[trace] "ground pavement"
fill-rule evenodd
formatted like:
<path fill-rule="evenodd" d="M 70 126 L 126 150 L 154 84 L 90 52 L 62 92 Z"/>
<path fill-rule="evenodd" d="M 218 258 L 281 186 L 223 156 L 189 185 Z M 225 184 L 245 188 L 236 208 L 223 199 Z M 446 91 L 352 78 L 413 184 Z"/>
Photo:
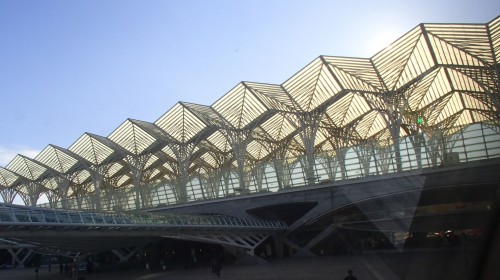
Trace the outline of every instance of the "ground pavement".
<path fill-rule="evenodd" d="M 358 280 L 377 279 L 391 280 L 396 279 L 462 279 L 465 274 L 456 264 L 461 261 L 460 256 L 455 254 L 451 255 L 433 256 L 413 254 L 407 255 L 387 254 L 368 254 L 364 255 L 309 258 L 289 258 L 277 260 L 271 260 L 268 264 L 250 265 L 224 265 L 219 279 L 257 279 L 264 280 L 316 279 L 343 280 L 350 268 Z M 165 271 L 154 270 L 148 273 L 145 269 L 130 269 L 114 271 L 99 272 L 87 275 L 81 275 L 87 280 L 109 280 L 113 279 L 126 280 L 195 279 L 209 279 L 214 280 L 218 277 L 212 274 L 210 264 L 201 264 L 197 267 L 187 269 L 171 267 Z M 30 268 L 0 269 L 0 280 L 31 280 L 35 279 L 34 269 Z M 61 275 L 57 271 L 48 272 L 47 267 L 41 267 L 38 280 L 69 280 L 69 276 Z M 450 257 L 456 259 L 450 263 Z M 452 263 L 454 268 L 450 270 Z"/>

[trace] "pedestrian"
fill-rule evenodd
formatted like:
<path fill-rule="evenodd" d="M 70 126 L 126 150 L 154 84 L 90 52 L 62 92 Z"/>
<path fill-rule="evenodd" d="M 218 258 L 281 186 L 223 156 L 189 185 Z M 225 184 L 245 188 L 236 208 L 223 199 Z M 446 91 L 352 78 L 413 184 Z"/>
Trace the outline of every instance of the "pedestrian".
<path fill-rule="evenodd" d="M 37 264 L 35 267 L 35 279 L 38 280 L 39 272 L 39 267 Z"/>
<path fill-rule="evenodd" d="M 69 274 L 69 266 L 67 260 L 64 266 L 64 270 L 66 276 L 67 275 Z"/>
<path fill-rule="evenodd" d="M 41 260 L 38 258 L 36 258 L 34 262 L 35 272 L 35 279 L 37 280 L 39 276 L 40 262 Z"/>
<path fill-rule="evenodd" d="M 75 269 L 74 262 L 72 262 L 71 264 L 70 262 L 69 269 L 69 275 L 70 279 L 73 279 L 73 277 Z"/>
<path fill-rule="evenodd" d="M 354 276 L 353 275 L 353 271 L 351 270 L 348 271 L 348 276 L 345 277 L 344 280 L 356 280 L 358 279 Z"/>
<path fill-rule="evenodd" d="M 212 274 L 216 274 L 217 268 L 217 263 L 216 256 L 214 255 L 211 260 L 212 270 Z"/>
<path fill-rule="evenodd" d="M 222 257 L 217 257 L 216 260 L 216 273 L 217 277 L 220 277 L 220 273 L 222 268 Z"/>

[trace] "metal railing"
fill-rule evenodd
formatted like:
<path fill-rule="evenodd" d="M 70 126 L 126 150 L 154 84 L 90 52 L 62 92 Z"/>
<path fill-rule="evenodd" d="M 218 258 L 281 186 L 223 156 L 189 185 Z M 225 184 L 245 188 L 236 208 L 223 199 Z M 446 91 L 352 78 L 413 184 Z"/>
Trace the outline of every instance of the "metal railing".
<path fill-rule="evenodd" d="M 279 230 L 286 229 L 287 225 L 283 221 L 273 220 L 239 219 L 233 217 L 217 216 L 170 215 L 136 214 L 112 213 L 95 213 L 79 211 L 73 211 L 27 207 L 21 207 L 17 206 L 13 207 L 4 204 L 0 204 L 0 225 L 5 224 L 53 224 L 76 225 L 121 225 L 125 226 L 142 225 L 163 226 L 184 227 L 200 227 L 233 228 L 270 229 Z"/>
<path fill-rule="evenodd" d="M 100 196 L 90 195 L 66 200 L 66 208 L 73 209 L 126 210 L 135 210 L 140 199 L 141 208 L 159 207 L 206 200 L 226 198 L 243 195 L 276 192 L 292 188 L 330 183 L 338 181 L 370 176 L 374 176 L 428 168 L 446 167 L 469 162 L 500 157 L 500 127 L 483 124 L 476 124 L 459 129 L 452 135 L 444 135 L 439 131 L 421 133 L 394 140 L 390 139 L 353 146 L 295 158 L 277 159 L 271 162 L 245 166 L 245 173 L 242 177 L 237 169 L 218 170 L 211 173 L 200 171 L 200 175 L 195 175 L 183 180 L 165 181 L 155 185 L 142 185 L 139 193 L 132 187 L 126 190 L 101 191 Z M 62 201 L 39 205 L 45 207 L 62 208 Z M 138 199 L 137 193 L 142 194 Z"/>

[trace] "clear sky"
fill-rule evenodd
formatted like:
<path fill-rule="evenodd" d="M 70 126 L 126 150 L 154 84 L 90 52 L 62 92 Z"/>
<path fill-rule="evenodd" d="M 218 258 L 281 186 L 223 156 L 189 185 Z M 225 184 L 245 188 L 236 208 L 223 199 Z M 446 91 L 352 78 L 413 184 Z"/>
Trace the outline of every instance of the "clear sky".
<path fill-rule="evenodd" d="M 33 157 L 50 143 L 67 148 L 85 132 L 107 136 L 128 118 L 154 122 L 179 101 L 210 105 L 241 81 L 281 84 L 319 55 L 370 57 L 420 23 L 485 23 L 500 15 L 500 2 L 483 0 L 347 1 L 290 0 L 234 1 L 213 0 L 187 1 L 132 1 L 10 0 L 0 0 L 0 166 L 6 166 L 17 153 Z"/>

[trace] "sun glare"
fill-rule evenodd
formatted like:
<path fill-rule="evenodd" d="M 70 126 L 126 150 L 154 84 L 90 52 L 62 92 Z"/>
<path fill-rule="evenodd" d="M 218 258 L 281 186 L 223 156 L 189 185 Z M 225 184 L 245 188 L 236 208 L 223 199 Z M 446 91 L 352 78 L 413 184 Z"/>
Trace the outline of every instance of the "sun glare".
<path fill-rule="evenodd" d="M 367 38 L 365 52 L 371 56 L 372 56 L 386 48 L 390 48 L 390 45 L 399 38 L 402 34 L 397 32 L 393 30 L 381 30 L 375 33 L 374 33 L 369 37 Z"/>

